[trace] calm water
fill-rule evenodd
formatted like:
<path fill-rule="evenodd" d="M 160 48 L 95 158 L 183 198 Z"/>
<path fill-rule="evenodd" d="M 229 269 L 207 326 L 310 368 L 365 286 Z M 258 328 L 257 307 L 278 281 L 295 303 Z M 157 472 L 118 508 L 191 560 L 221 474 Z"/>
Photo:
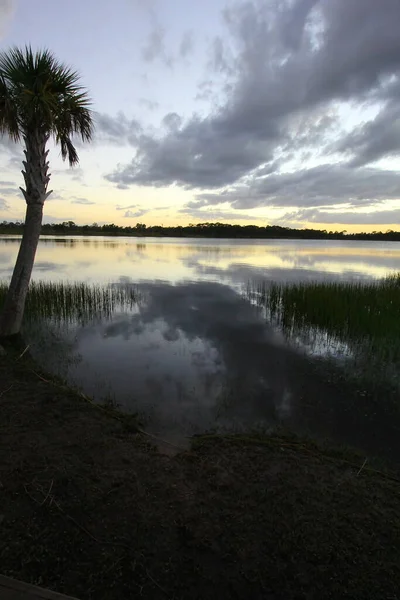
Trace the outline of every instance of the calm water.
<path fill-rule="evenodd" d="M 249 300 L 248 287 L 263 281 L 340 280 L 365 280 L 383 277 L 400 269 L 400 243 L 300 241 L 212 240 L 96 237 L 52 238 L 41 238 L 33 276 L 37 280 L 64 281 L 84 281 L 90 283 L 136 284 L 139 296 L 137 305 L 130 310 L 117 310 L 111 318 L 59 327 L 51 323 L 27 330 L 26 334 L 39 361 L 98 399 L 112 398 L 126 410 L 140 413 L 151 431 L 176 439 L 211 428 L 240 428 L 281 424 L 295 429 L 352 443 L 368 451 L 380 449 L 384 440 L 386 454 L 400 454 L 400 416 L 383 402 L 366 403 L 362 395 L 354 395 L 323 363 L 332 352 L 323 342 L 323 332 L 312 348 L 299 344 L 288 344 L 281 331 L 269 323 L 262 309 Z M 11 274 L 19 243 L 18 239 L 2 237 L 0 241 L 0 278 L 7 279 Z M 339 369 L 344 354 L 337 348 L 333 351 Z"/>

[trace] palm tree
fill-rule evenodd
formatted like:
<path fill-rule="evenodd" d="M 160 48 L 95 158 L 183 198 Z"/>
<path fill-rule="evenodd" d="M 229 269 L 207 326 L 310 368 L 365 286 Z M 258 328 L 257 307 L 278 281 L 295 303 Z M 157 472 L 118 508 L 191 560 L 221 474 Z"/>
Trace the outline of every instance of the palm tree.
<path fill-rule="evenodd" d="M 20 332 L 23 317 L 25 302 L 41 229 L 44 202 L 51 193 L 47 188 L 50 178 L 48 167 L 46 145 L 51 136 L 61 148 L 61 155 L 64 161 L 67 157 L 71 167 L 78 163 L 78 154 L 72 142 L 72 134 L 77 134 L 85 141 L 90 141 L 93 133 L 93 122 L 90 107 L 91 103 L 86 91 L 79 83 L 79 74 L 58 61 L 50 51 L 42 50 L 34 53 L 30 47 L 22 49 L 15 48 L 0 54 L 0 134 L 8 135 L 14 142 L 23 141 L 25 157 L 23 175 L 26 189 L 20 188 L 26 202 L 26 214 L 24 230 L 8 293 L 0 317 L 0 337 L 10 336 Z"/>

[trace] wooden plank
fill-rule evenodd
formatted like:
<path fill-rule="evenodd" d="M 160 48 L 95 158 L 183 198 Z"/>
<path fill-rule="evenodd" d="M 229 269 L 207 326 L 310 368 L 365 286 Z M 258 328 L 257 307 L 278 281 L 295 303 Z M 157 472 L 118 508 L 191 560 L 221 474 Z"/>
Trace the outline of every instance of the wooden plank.
<path fill-rule="evenodd" d="M 0 575 L 0 600 L 78 600 L 74 598 L 35 586 L 7 577 Z"/>

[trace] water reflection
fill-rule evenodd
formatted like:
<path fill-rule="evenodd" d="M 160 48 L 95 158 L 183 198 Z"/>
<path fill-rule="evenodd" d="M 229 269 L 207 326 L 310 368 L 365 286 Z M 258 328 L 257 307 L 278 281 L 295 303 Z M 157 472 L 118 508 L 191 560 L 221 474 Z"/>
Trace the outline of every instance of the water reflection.
<path fill-rule="evenodd" d="M 379 403 L 377 395 L 367 398 L 341 381 L 337 358 L 351 359 L 353 348 L 335 347 L 324 353 L 323 332 L 316 332 L 317 344 L 310 344 L 310 330 L 298 343 L 308 344 L 307 353 L 300 353 L 286 341 L 280 329 L 269 323 L 263 308 L 247 300 L 244 293 L 249 282 L 373 279 L 397 271 L 400 263 L 400 243 L 348 242 L 189 240 L 134 238 L 77 238 L 43 238 L 39 245 L 34 275 L 37 280 L 58 281 L 63 280 L 138 286 L 140 297 L 136 306 L 116 308 L 113 313 L 87 322 L 63 324 L 51 342 L 39 343 L 37 331 L 27 332 L 38 359 L 98 398 L 110 393 L 125 409 L 144 413 L 151 431 L 176 437 L 217 426 L 242 428 L 283 423 L 297 430 L 331 436 L 364 448 L 400 456 L 400 419 L 398 405 L 390 399 Z M 18 240 L 0 240 L 0 277 L 9 277 L 18 249 Z M 328 358 L 334 356 L 336 363 L 331 365 Z M 46 324 L 47 333 L 55 325 Z M 309 355 L 313 347 L 317 355 Z"/>
<path fill-rule="evenodd" d="M 118 399 L 128 409 L 146 411 L 152 406 L 150 427 L 170 432 L 176 425 L 182 432 L 182 426 L 188 433 L 216 425 L 251 424 L 268 421 L 281 411 L 281 406 L 288 401 L 285 355 L 278 338 L 260 317 L 260 310 L 227 286 L 209 282 L 183 284 L 178 286 L 160 283 L 140 285 L 141 303 L 138 312 L 115 315 L 111 323 L 103 321 L 75 330 L 76 351 L 85 359 L 71 370 L 70 375 L 90 393 L 96 394 L 99 374 L 112 374 L 113 388 Z"/>
<path fill-rule="evenodd" d="M 115 274 L 132 277 L 136 281 L 153 281 L 159 279 L 172 282 L 184 280 L 217 280 L 236 285 L 246 283 L 248 279 L 283 280 L 297 280 L 314 278 L 363 279 L 382 277 L 397 270 L 400 263 L 400 242 L 365 242 L 258 240 L 191 240 L 167 238 L 89 238 L 77 237 L 43 237 L 40 242 L 33 276 L 39 279 L 44 277 L 49 280 L 74 279 L 102 282 L 115 281 Z M 17 254 L 19 238 L 0 238 L 0 265 L 2 277 L 9 276 Z M 47 273 L 40 270 L 42 264 L 51 264 L 55 267 Z"/>
<path fill-rule="evenodd" d="M 277 424 L 350 443 L 366 450 L 400 458 L 399 406 L 387 395 L 384 402 L 378 403 L 377 396 L 367 396 L 343 382 L 335 366 L 298 353 L 285 344 L 283 335 L 266 322 L 264 311 L 227 286 L 211 282 L 176 284 L 159 283 L 139 285 L 139 302 L 135 309 L 117 313 L 110 319 L 97 319 L 84 326 L 70 325 L 62 331 L 69 358 L 60 362 L 51 344 L 47 343 L 48 357 L 42 343 L 37 344 L 37 331 L 30 339 L 34 351 L 55 370 L 83 388 L 85 392 L 100 398 L 112 393 L 125 410 L 137 411 L 146 418 L 149 431 L 175 439 L 211 428 L 253 428 L 257 426 L 270 427 Z"/>

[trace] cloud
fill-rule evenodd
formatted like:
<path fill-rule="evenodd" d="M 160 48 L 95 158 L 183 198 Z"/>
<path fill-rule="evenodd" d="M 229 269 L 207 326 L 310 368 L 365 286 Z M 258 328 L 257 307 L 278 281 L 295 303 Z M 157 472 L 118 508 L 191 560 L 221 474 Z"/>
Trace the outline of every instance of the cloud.
<path fill-rule="evenodd" d="M 51 201 L 56 201 L 60 200 L 64 201 L 65 199 L 61 192 L 62 191 L 58 192 L 52 191 L 51 195 L 49 197 L 46 201 L 46 202 Z"/>
<path fill-rule="evenodd" d="M 332 2 L 312 0 L 283 0 L 280 4 L 254 1 L 230 4 L 223 14 L 225 33 L 212 40 L 208 64 L 211 73 L 205 91 L 212 94 L 213 79 L 218 78 L 219 100 L 207 114 L 194 114 L 186 121 L 177 115 L 172 127 L 166 127 L 165 118 L 158 132 L 137 134 L 134 142 L 135 154 L 130 162 L 118 166 L 105 178 L 117 185 L 180 186 L 185 189 L 204 190 L 193 210 L 207 204 L 216 204 L 220 195 L 236 209 L 263 206 L 327 206 L 339 202 L 372 202 L 399 196 L 395 173 L 361 168 L 383 157 L 397 155 L 400 143 L 400 111 L 397 107 L 400 96 L 400 3 L 396 0 L 336 0 Z M 377 117 L 355 126 L 343 120 L 344 112 L 373 108 Z M 319 170 L 300 168 L 300 173 L 286 173 L 295 169 L 285 167 L 291 162 L 320 162 Z M 153 44 L 161 53 L 164 37 L 160 34 Z M 335 154 L 334 163 L 324 165 Z M 218 190 L 213 198 L 211 190 Z"/>
<path fill-rule="evenodd" d="M 118 167 L 113 173 L 106 175 L 107 180 L 117 184 L 132 185 L 149 185 L 158 187 L 170 185 L 176 183 L 186 188 L 219 187 L 231 181 L 235 181 L 245 174 L 265 158 L 267 149 L 264 143 L 260 143 L 255 140 L 248 146 L 246 155 L 243 148 L 244 139 L 228 139 L 225 135 L 225 141 L 215 137 L 214 132 L 203 128 L 202 123 L 199 117 L 194 117 L 191 123 L 182 129 L 169 131 L 162 140 L 144 134 L 138 141 L 138 151 L 134 159 L 127 165 Z M 272 160 L 273 154 L 271 149 L 268 157 Z"/>
<path fill-rule="evenodd" d="M 164 206 L 159 206 L 147 208 L 140 208 L 140 205 L 132 205 L 124 207 L 117 205 L 116 210 L 126 210 L 124 217 L 130 218 L 142 216 L 150 212 L 165 210 L 169 208 Z M 128 210 L 126 209 L 131 209 L 136 207 L 137 211 Z"/>
<path fill-rule="evenodd" d="M 319 207 L 345 203 L 354 206 L 366 206 L 387 200 L 400 199 L 400 177 L 398 172 L 369 167 L 361 170 L 351 169 L 348 165 L 336 164 L 326 164 L 311 168 L 289 173 L 272 174 L 266 177 L 256 178 L 252 181 L 227 188 L 218 193 L 201 193 L 196 196 L 196 200 L 187 204 L 192 208 L 197 208 L 229 202 L 234 209 L 245 209 L 262 207 L 309 206 Z"/>
<path fill-rule="evenodd" d="M 162 124 L 165 129 L 171 132 L 178 131 L 181 126 L 182 122 L 182 118 L 176 113 L 172 112 L 165 115 L 162 120 Z"/>
<path fill-rule="evenodd" d="M 84 179 L 84 172 L 82 168 L 77 166 L 73 166 L 75 167 L 67 167 L 60 169 L 54 169 L 53 172 L 54 175 L 66 175 L 71 179 L 74 181 L 82 182 Z"/>
<path fill-rule="evenodd" d="M 19 188 L 16 184 L 14 188 L 10 181 L 10 187 L 7 186 L 5 181 L 0 186 L 0 193 L 4 195 L 11 196 L 19 196 L 21 192 L 20 192 Z"/>
<path fill-rule="evenodd" d="M 313 223 L 367 225 L 375 225 L 391 224 L 400 225 L 400 207 L 399 209 L 385 210 L 369 212 L 349 211 L 343 212 L 331 211 L 333 212 L 321 211 L 318 209 L 304 209 L 285 214 L 281 220 L 285 222 L 294 223 Z"/>
<path fill-rule="evenodd" d="M 224 74 L 230 76 L 234 75 L 233 57 L 227 45 L 221 36 L 216 36 L 211 44 L 210 51 L 209 50 L 210 57 L 208 61 L 208 65 L 209 69 L 220 74 Z"/>
<path fill-rule="evenodd" d="M 13 14 L 15 10 L 15 0 L 0 0 L 0 36 L 3 36 L 6 29 Z"/>
<path fill-rule="evenodd" d="M 141 52 L 142 59 L 147 63 L 152 63 L 156 60 L 160 60 L 164 65 L 170 68 L 174 65 L 174 58 L 167 51 L 165 41 L 165 29 L 160 24 L 156 24 L 149 35 L 146 43 Z"/>
<path fill-rule="evenodd" d="M 75 199 L 71 200 L 72 205 L 73 204 L 88 205 L 92 205 L 96 204 L 96 203 L 85 198 L 79 197 L 75 197 Z"/>
<path fill-rule="evenodd" d="M 388 99 L 374 119 L 357 127 L 333 146 L 333 150 L 344 154 L 349 157 L 349 164 L 353 167 L 360 167 L 377 161 L 383 158 L 399 156 L 400 152 L 400 109 L 399 105 L 400 97 L 400 85 L 397 85 L 395 89 L 397 93 L 394 98 Z"/>
<path fill-rule="evenodd" d="M 159 102 L 145 98 L 139 98 L 138 103 L 145 108 L 150 111 L 153 111 L 159 108 L 160 105 Z"/>
<path fill-rule="evenodd" d="M 140 205 L 135 204 L 134 205 L 124 206 L 118 205 L 116 206 L 116 210 L 120 211 L 135 208 L 136 208 Z"/>
<path fill-rule="evenodd" d="M 265 218 L 263 218 L 239 212 L 219 210 L 203 210 L 196 207 L 192 208 L 189 204 L 179 210 L 180 213 L 187 214 L 204 222 L 217 222 L 237 220 L 265 221 Z"/>
<path fill-rule="evenodd" d="M 112 116 L 101 113 L 96 113 L 95 117 L 96 129 L 96 141 L 100 143 L 113 144 L 120 146 L 128 144 L 135 145 L 138 143 L 139 137 L 142 131 L 142 127 L 138 121 L 134 119 L 129 120 L 121 110 L 116 116 Z"/>
<path fill-rule="evenodd" d="M 149 5 L 146 9 L 150 22 L 151 28 L 144 46 L 141 48 L 141 56 L 145 63 L 153 63 L 158 61 L 170 69 L 174 66 L 178 59 L 185 60 L 193 53 L 194 47 L 194 39 L 193 32 L 189 30 L 183 32 L 182 36 L 177 49 L 176 54 L 172 53 L 167 47 L 166 38 L 166 31 L 159 18 L 154 6 Z"/>
<path fill-rule="evenodd" d="M 189 57 L 193 53 L 194 49 L 194 37 L 192 31 L 186 31 L 183 35 L 180 44 L 178 53 L 181 58 L 185 59 Z"/>
<path fill-rule="evenodd" d="M 124 217 L 129 218 L 140 217 L 149 212 L 148 210 L 144 209 L 140 209 L 136 211 L 127 210 L 124 214 Z"/>
<path fill-rule="evenodd" d="M 14 155 L 9 158 L 7 166 L 10 168 L 20 168 L 22 162 L 22 158 L 21 155 Z"/>
<path fill-rule="evenodd" d="M 9 155 L 12 159 L 17 160 L 18 158 L 18 164 L 21 164 L 23 157 L 22 148 L 22 144 L 18 142 L 14 142 L 8 135 L 0 135 L 0 151 L 1 151 Z M 1 21 L 0 23 L 0 38 L 1 36 Z"/>
<path fill-rule="evenodd" d="M 4 211 L 8 211 L 9 210 L 9 206 L 6 200 L 2 198 L 0 198 L 0 210 Z"/>

